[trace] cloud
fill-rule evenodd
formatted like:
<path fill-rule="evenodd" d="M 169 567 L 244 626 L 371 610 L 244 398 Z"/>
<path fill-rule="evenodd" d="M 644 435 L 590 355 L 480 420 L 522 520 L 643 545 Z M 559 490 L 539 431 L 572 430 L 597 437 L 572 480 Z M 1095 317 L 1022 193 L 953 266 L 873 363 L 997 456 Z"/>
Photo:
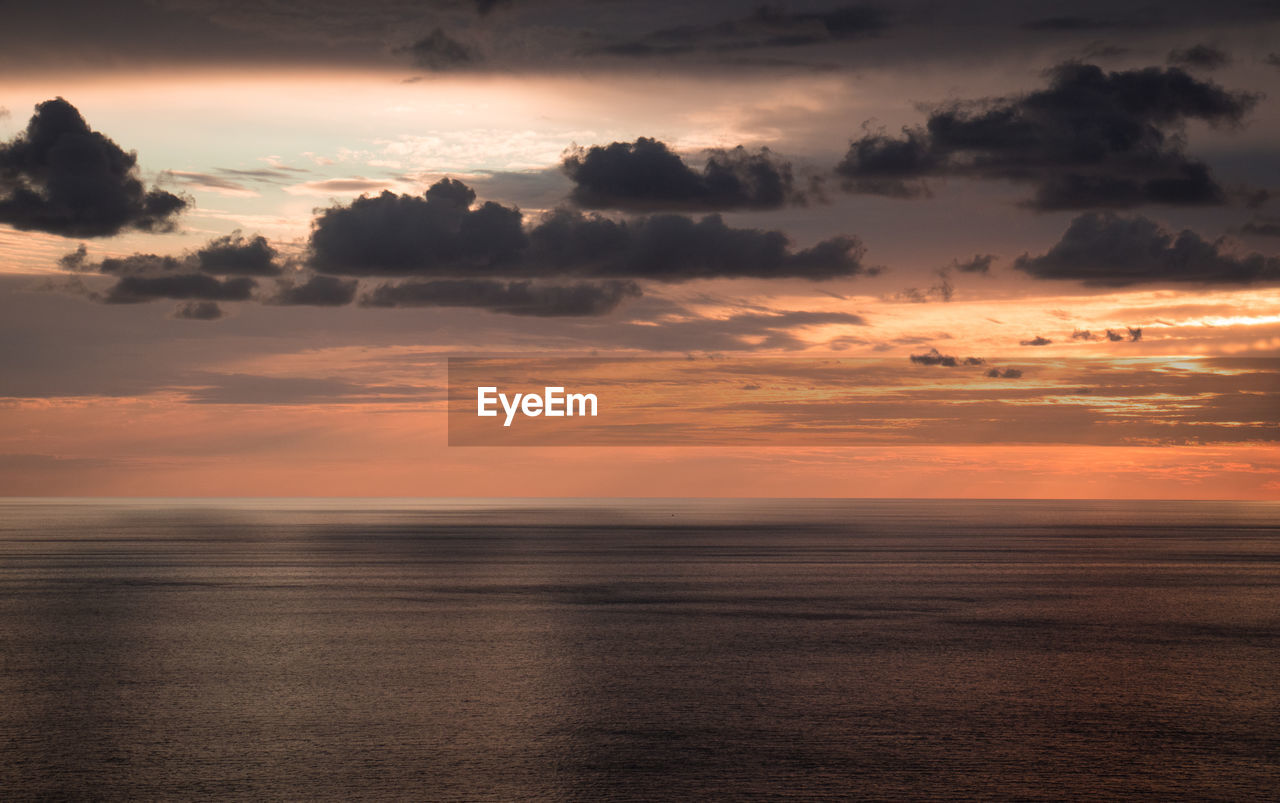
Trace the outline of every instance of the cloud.
<path fill-rule="evenodd" d="M 445 33 L 441 28 L 437 27 L 430 34 L 406 47 L 400 48 L 397 52 L 408 54 L 416 66 L 433 71 L 448 71 L 471 67 L 483 62 L 483 56 L 474 48 Z"/>
<path fill-rule="evenodd" d="M 571 200 L 580 207 L 593 209 L 660 210 L 694 210 L 777 209 L 789 203 L 803 203 L 804 195 L 796 190 L 790 164 L 778 158 L 765 147 L 753 153 L 740 146 L 731 150 L 715 149 L 708 151 L 706 163 L 701 172 L 696 171 L 662 141 L 641 137 L 633 143 L 619 142 L 572 151 L 563 158 L 562 168 L 574 183 Z"/>
<path fill-rule="evenodd" d="M 1280 219 L 1276 219 L 1258 218 L 1247 222 L 1240 229 L 1240 233 L 1262 236 L 1280 237 Z"/>
<path fill-rule="evenodd" d="M 854 141 L 836 169 L 847 191 L 913 199 L 929 195 L 928 179 L 952 176 L 1029 183 L 1035 192 L 1025 205 L 1038 210 L 1123 208 L 1152 203 L 1178 205 L 1225 204 L 1227 195 L 1211 176 L 1206 165 L 1187 156 L 1182 131 L 1187 120 L 1200 120 L 1216 126 L 1237 126 L 1259 97 L 1231 91 L 1197 79 L 1176 68 L 1152 68 L 1108 73 L 1091 64 L 1065 63 L 1051 70 L 1049 87 L 1019 97 L 953 103 L 933 110 L 924 127 L 905 128 L 900 139 L 873 131 Z"/>
<path fill-rule="evenodd" d="M 1072 340 L 1092 341 L 1100 339 L 1099 337 L 1089 330 L 1082 330 L 1076 329 L 1071 336 Z"/>
<path fill-rule="evenodd" d="M 1020 341 L 1020 346 L 1045 346 L 1051 344 L 1053 341 L 1038 335 L 1034 338 Z"/>
<path fill-rule="evenodd" d="M 560 277 L 646 279 L 668 282 L 728 277 L 825 279 L 873 272 L 860 263 L 865 250 L 857 237 L 832 237 L 807 249 L 796 250 L 783 232 L 729 227 L 717 214 L 695 219 L 671 213 L 622 221 L 566 209 L 554 210 L 526 232 L 520 210 L 490 202 L 474 207 L 475 193 L 463 183 L 446 178 L 429 188 L 423 196 L 398 195 L 388 192 L 323 209 L 313 222 L 309 265 L 319 272 L 336 275 L 436 278 L 502 277 L 507 279 Z"/>
<path fill-rule="evenodd" d="M 923 290 L 917 287 L 909 287 L 892 296 L 894 300 L 916 303 L 926 303 L 935 299 L 944 302 L 950 302 L 954 294 L 954 287 L 950 281 L 949 269 L 944 268 L 937 271 L 938 281 L 928 288 Z"/>
<path fill-rule="evenodd" d="M 1167 63 L 1172 65 L 1211 70 L 1225 66 L 1231 62 L 1230 56 L 1220 49 L 1204 44 L 1198 44 L 1184 49 L 1176 49 L 1170 52 L 1167 57 Z"/>
<path fill-rule="evenodd" d="M 944 355 L 935 348 L 931 348 L 928 352 L 921 354 L 914 354 L 909 356 L 910 363 L 929 366 L 957 367 L 962 365 L 967 366 L 975 366 L 985 364 L 985 359 L 974 357 L 967 357 L 962 359 L 952 355 Z"/>
<path fill-rule="evenodd" d="M 345 280 L 330 276 L 317 275 L 300 284 L 287 280 L 278 281 L 276 292 L 266 303 L 287 306 L 343 306 L 349 304 L 354 300 L 358 287 L 358 280 Z"/>
<path fill-rule="evenodd" d="M 793 250 L 789 238 L 780 231 L 728 227 L 718 214 L 697 219 L 669 214 L 623 221 L 561 209 L 545 217 L 530 233 L 529 261 L 541 271 L 585 276 L 645 279 L 667 282 L 714 278 L 804 278 L 818 280 L 874 272 L 861 264 L 865 250 L 858 238 L 846 236 L 833 237 L 804 250 Z"/>
<path fill-rule="evenodd" d="M 355 195 L 372 191 L 387 190 L 399 183 L 392 179 L 370 179 L 359 176 L 343 178 L 335 178 L 311 181 L 284 187 L 284 191 L 292 195 L 328 197 L 344 195 Z"/>
<path fill-rule="evenodd" d="M 477 307 L 504 314 L 541 317 L 564 316 L 597 316 L 609 313 L 625 299 L 641 295 L 640 287 L 631 281 L 612 281 L 597 283 L 582 282 L 563 285 L 536 284 L 529 281 L 505 281 L 484 279 L 439 279 L 435 280 L 382 284 L 361 299 L 362 306 L 381 307 Z"/>
<path fill-rule="evenodd" d="M 520 210 L 488 202 L 473 210 L 474 192 L 457 180 L 444 179 L 429 188 L 422 196 L 398 195 L 385 190 L 378 196 L 362 196 L 347 204 L 324 208 L 313 221 L 310 242 L 310 265 L 320 272 L 355 276 L 460 275 L 478 271 L 488 272 L 512 266 L 527 246 Z"/>
<path fill-rule="evenodd" d="M 988 254 L 984 255 L 976 255 L 970 259 L 966 260 L 962 262 L 957 259 L 952 261 L 951 267 L 956 270 L 963 273 L 978 273 L 985 274 L 989 273 L 993 262 L 997 258 L 995 255 Z"/>
<path fill-rule="evenodd" d="M 1264 60 L 1264 63 L 1274 67 L 1280 67 L 1280 52 L 1272 52 L 1267 55 Z"/>
<path fill-rule="evenodd" d="M 163 276 L 124 276 L 100 298 L 104 303 L 113 304 L 141 303 L 159 299 L 226 301 L 241 301 L 249 299 L 256 286 L 256 281 L 248 277 L 236 277 L 220 280 L 206 274 L 178 274 Z"/>
<path fill-rule="evenodd" d="M 683 25 L 653 31 L 637 38 L 625 39 L 586 52 L 616 56 L 649 58 L 694 53 L 731 53 L 767 48 L 792 48 L 848 41 L 875 35 L 889 27 L 887 12 L 872 6 L 850 5 L 819 12 L 791 12 L 775 6 L 760 5 L 750 15 L 708 24 Z"/>
<path fill-rule="evenodd" d="M 166 231 L 173 227 L 175 216 L 188 207 L 188 201 L 161 189 L 146 190 L 138 175 L 136 154 L 125 151 L 104 135 L 91 129 L 74 106 L 61 98 L 38 103 L 24 133 L 0 146 L 0 221 L 22 230 L 35 230 L 64 236 L 85 237 L 112 236 L 125 230 Z"/>
<path fill-rule="evenodd" d="M 1003 378 L 1014 379 L 1021 378 L 1023 373 L 1020 369 L 1012 368 L 1006 368 L 1002 369 L 993 367 L 986 374 L 987 377 L 994 378 Z"/>
<path fill-rule="evenodd" d="M 216 302 L 210 301 L 193 301 L 184 304 L 175 309 L 173 317 L 178 319 L 193 320 L 216 320 L 223 317 L 223 312 Z"/>
<path fill-rule="evenodd" d="M 278 275 L 281 269 L 276 259 L 278 253 L 261 234 L 247 239 L 237 231 L 230 235 L 214 239 L 196 252 L 195 258 L 202 272 L 218 275 L 271 276 Z"/>
<path fill-rule="evenodd" d="M 167 170 L 164 175 L 174 178 L 195 189 L 201 189 L 232 197 L 260 197 L 259 193 L 241 183 L 214 174 L 177 170 Z"/>
<path fill-rule="evenodd" d="M 1093 17 L 1066 15 L 1034 19 L 1026 22 L 1020 26 L 1023 30 L 1033 31 L 1068 32 L 1090 31 L 1124 27 L 1129 27 L 1130 23 L 1111 20 L 1105 20 Z"/>
<path fill-rule="evenodd" d="M 1076 279 L 1092 285 L 1117 286 L 1164 282 L 1191 282 L 1209 284 L 1239 284 L 1272 283 L 1280 281 L 1280 259 L 1255 253 L 1240 255 L 1229 252 L 1225 240 L 1208 241 L 1190 230 L 1174 234 L 1148 218 L 1107 213 L 1085 213 L 1074 219 L 1058 243 L 1041 256 L 1022 255 L 1014 263 L 1015 268 L 1040 279 Z"/>

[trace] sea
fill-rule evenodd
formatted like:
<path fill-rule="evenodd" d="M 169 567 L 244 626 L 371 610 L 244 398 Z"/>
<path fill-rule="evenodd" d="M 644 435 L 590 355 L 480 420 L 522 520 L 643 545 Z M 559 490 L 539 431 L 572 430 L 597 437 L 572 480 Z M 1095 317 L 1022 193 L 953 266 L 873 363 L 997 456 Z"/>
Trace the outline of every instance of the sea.
<path fill-rule="evenodd" d="M 1280 800 L 1280 503 L 1137 501 L 772 500 L 0 499 L 0 800 L 889 800 Z"/>

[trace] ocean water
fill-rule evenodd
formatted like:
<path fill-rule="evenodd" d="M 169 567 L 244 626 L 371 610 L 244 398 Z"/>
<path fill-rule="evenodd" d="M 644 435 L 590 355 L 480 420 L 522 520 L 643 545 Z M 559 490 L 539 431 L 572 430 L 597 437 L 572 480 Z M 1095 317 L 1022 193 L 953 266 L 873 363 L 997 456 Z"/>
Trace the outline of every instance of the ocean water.
<path fill-rule="evenodd" d="M 686 800 L 691 799 L 1275 799 L 1280 796 L 1280 505 L 1263 503 L 850 501 L 664 501 L 11 500 L 0 502 L 0 799 Z"/>

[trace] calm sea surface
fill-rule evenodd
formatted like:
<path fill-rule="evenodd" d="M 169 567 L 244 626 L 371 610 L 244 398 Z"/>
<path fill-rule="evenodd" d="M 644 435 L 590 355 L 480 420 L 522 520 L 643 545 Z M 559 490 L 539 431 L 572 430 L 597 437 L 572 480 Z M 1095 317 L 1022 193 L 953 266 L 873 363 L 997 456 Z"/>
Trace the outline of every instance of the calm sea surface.
<path fill-rule="evenodd" d="M 0 500 L 0 800 L 152 798 L 518 800 L 1062 798 L 1275 799 L 1280 796 L 1280 505 L 1261 503 L 674 501 L 521 502 Z"/>

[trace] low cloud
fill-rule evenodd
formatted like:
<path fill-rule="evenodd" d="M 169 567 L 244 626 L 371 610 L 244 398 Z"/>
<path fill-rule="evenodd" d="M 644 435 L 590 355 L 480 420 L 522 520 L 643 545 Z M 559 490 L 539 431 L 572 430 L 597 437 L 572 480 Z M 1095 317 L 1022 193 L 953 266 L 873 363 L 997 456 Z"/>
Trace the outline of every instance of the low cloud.
<path fill-rule="evenodd" d="M 1219 49 L 1205 44 L 1198 44 L 1184 49 L 1175 49 L 1168 54 L 1167 62 L 1172 65 L 1211 70 L 1228 65 L 1231 61 L 1230 55 Z"/>
<path fill-rule="evenodd" d="M 0 221 L 21 230 L 33 230 L 71 237 L 106 237 L 131 229 L 151 232 L 172 230 L 175 217 L 188 207 L 188 201 L 164 190 L 146 188 L 139 177 L 136 154 L 126 151 L 102 133 L 92 130 L 75 107 L 60 97 L 38 104 L 24 132 L 8 142 L 0 143 Z"/>
<path fill-rule="evenodd" d="M 314 221 L 310 244 L 310 265 L 319 272 L 334 275 L 433 278 L 536 278 L 645 279 L 666 282 L 711 278 L 794 278 L 827 279 L 875 272 L 862 264 L 864 247 L 855 236 L 832 237 L 807 249 L 796 250 L 781 231 L 729 227 L 717 214 L 698 219 L 670 213 L 621 221 L 567 209 L 554 210 L 526 231 L 521 210 L 488 201 L 475 207 L 475 193 L 463 183 L 446 178 L 431 187 L 420 197 L 386 192 L 322 210 Z"/>
<path fill-rule="evenodd" d="M 1107 72 L 1092 64 L 1065 63 L 1051 70 L 1049 87 L 1021 96 L 947 104 L 932 111 L 925 125 L 904 129 L 900 138 L 873 131 L 854 141 L 835 171 L 850 192 L 910 198 L 930 195 L 930 179 L 952 177 L 1003 180 L 1031 185 L 1035 192 L 1025 205 L 1038 210 L 1125 208 L 1146 204 L 1197 205 L 1226 203 L 1227 195 L 1204 164 L 1185 153 L 1184 123 L 1193 119 L 1217 126 L 1237 126 L 1256 104 L 1259 96 L 1229 91 L 1173 67 Z"/>
<path fill-rule="evenodd" d="M 1075 279 L 1092 285 L 1123 286 L 1146 283 L 1184 282 L 1239 285 L 1280 282 L 1280 258 L 1253 253 L 1240 255 L 1232 252 L 1224 239 L 1209 241 L 1188 229 L 1174 234 L 1154 221 L 1140 216 L 1121 216 L 1114 213 L 1087 213 L 1074 219 L 1058 243 L 1040 256 L 1021 255 L 1013 267 L 1039 279 Z"/>
<path fill-rule="evenodd" d="M 615 142 L 610 145 L 576 149 L 564 157 L 562 167 L 575 185 L 570 198 L 579 207 L 593 209 L 708 211 L 742 209 L 775 209 L 790 203 L 803 203 L 806 197 L 796 189 L 791 165 L 765 148 L 753 152 L 743 148 L 709 150 L 702 171 L 695 170 L 661 141 L 642 137 L 633 142 Z"/>
<path fill-rule="evenodd" d="M 195 258 L 202 272 L 218 275 L 272 276 L 280 274 L 281 267 L 277 262 L 278 251 L 261 235 L 246 239 L 237 231 L 232 234 L 214 239 L 196 252 Z"/>
<path fill-rule="evenodd" d="M 354 300 L 358 287 L 358 280 L 345 280 L 330 276 L 316 275 L 300 283 L 290 280 L 282 280 L 277 283 L 275 294 L 268 299 L 266 303 L 285 306 L 343 306 L 349 304 Z"/>
<path fill-rule="evenodd" d="M 161 299 L 184 299 L 218 301 L 243 301 L 249 299 L 257 285 L 254 279 L 246 277 L 237 277 L 221 280 L 205 274 L 176 274 L 178 275 L 147 277 L 141 276 L 124 276 L 100 298 L 107 304 L 125 304 L 140 303 Z"/>
<path fill-rule="evenodd" d="M 208 301 L 194 301 L 181 305 L 175 309 L 173 317 L 178 319 L 207 321 L 221 319 L 224 313 L 216 302 Z"/>
<path fill-rule="evenodd" d="M 1038 335 L 1035 338 L 1022 340 L 1018 343 L 1022 346 L 1032 346 L 1034 347 L 1050 345 L 1053 341 Z"/>
<path fill-rule="evenodd" d="M 971 357 L 961 358 L 951 355 L 944 355 L 935 348 L 931 348 L 928 352 L 921 354 L 914 354 L 909 356 L 909 361 L 914 364 L 930 366 L 954 367 L 965 366 L 977 366 L 985 363 L 984 358 Z"/>
<path fill-rule="evenodd" d="M 634 282 L 616 281 L 596 283 L 582 282 L 563 285 L 540 284 L 527 281 L 505 281 L 480 279 L 441 279 L 437 280 L 381 284 L 361 299 L 362 306 L 379 307 L 473 307 L 511 315 L 547 317 L 603 316 L 615 309 L 623 300 L 641 295 L 641 290 Z"/>

